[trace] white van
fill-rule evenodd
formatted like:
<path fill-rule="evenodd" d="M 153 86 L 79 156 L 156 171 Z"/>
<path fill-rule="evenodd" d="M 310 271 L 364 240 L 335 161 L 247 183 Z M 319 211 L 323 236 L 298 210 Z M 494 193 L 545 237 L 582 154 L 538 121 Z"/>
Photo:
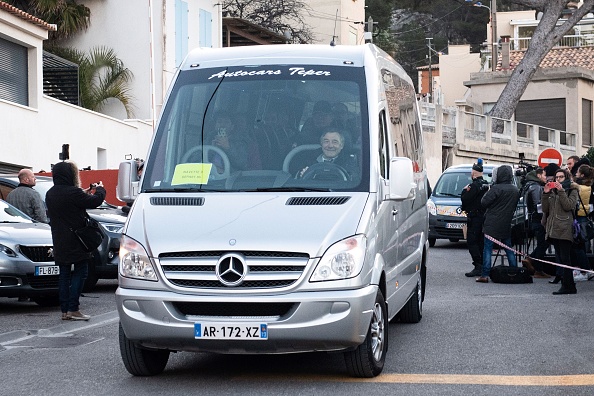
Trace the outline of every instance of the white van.
<path fill-rule="evenodd" d="M 154 375 L 163 371 L 171 351 L 192 351 L 235 354 L 343 351 L 348 371 L 352 376 L 373 377 L 382 371 L 388 347 L 388 321 L 418 322 L 422 316 L 428 244 L 427 184 L 420 119 L 412 81 L 392 58 L 372 44 L 357 46 L 283 45 L 197 50 L 190 53 L 177 72 L 160 117 L 141 181 L 137 181 L 134 160 L 120 165 L 118 195 L 121 200 L 134 201 L 121 239 L 119 285 L 116 296 L 120 320 L 120 349 L 125 366 L 132 375 Z"/>

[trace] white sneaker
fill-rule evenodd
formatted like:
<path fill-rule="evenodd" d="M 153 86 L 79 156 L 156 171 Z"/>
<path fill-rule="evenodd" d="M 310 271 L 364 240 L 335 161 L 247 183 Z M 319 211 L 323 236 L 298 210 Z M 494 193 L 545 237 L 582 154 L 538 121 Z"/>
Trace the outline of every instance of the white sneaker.
<path fill-rule="evenodd" d="M 582 272 L 576 271 L 574 271 L 574 281 L 576 282 L 583 281 L 587 281 L 588 279 L 588 277 L 586 275 L 581 273 Z M 575 272 L 576 272 L 578 273 L 576 274 Z"/>

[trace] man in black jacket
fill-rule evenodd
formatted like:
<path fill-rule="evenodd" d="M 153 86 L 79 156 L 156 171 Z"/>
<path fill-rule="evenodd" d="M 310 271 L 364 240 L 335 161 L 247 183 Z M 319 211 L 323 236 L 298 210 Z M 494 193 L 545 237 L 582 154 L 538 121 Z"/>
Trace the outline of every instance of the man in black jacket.
<path fill-rule="evenodd" d="M 482 160 L 479 159 L 476 164 L 473 164 L 471 174 L 472 182 L 463 189 L 461 194 L 462 210 L 467 214 L 467 244 L 473 263 L 474 269 L 464 275 L 468 277 L 480 276 L 483 260 L 483 251 L 484 239 L 482 231 L 484 216 L 484 210 L 481 205 L 481 200 L 488 188 L 487 182 L 483 177 L 483 171 Z"/>
<path fill-rule="evenodd" d="M 542 262 L 538 261 L 543 259 L 549 246 L 545 238 L 545 229 L 541 222 L 543 217 L 542 212 L 539 207 L 541 203 L 543 188 L 546 182 L 546 175 L 544 169 L 538 168 L 526 174 L 526 183 L 524 187 L 524 199 L 529 219 L 529 229 L 536 238 L 536 246 L 530 255 L 525 258 L 522 262 L 525 267 L 532 273 L 535 278 L 549 278 L 550 276 L 543 271 Z M 533 258 L 539 260 L 532 260 Z"/>
<path fill-rule="evenodd" d="M 482 272 L 480 277 L 475 280 L 478 282 L 487 283 L 491 267 L 492 253 L 494 242 L 487 238 L 487 235 L 501 242 L 507 246 L 512 248 L 511 237 L 511 223 L 519 198 L 519 190 L 513 183 L 513 171 L 510 165 L 502 165 L 497 167 L 493 171 L 493 184 L 490 189 L 486 192 L 481 201 L 482 206 L 486 210 L 483 228 L 484 237 L 483 263 Z M 508 249 L 504 249 L 510 266 L 517 267 L 516 257 L 514 252 Z"/>
<path fill-rule="evenodd" d="M 81 189 L 77 164 L 69 161 L 54 164 L 52 171 L 54 186 L 47 191 L 46 199 L 53 241 L 53 252 L 56 263 L 60 268 L 59 281 L 59 292 L 62 315 L 62 320 L 89 320 L 90 316 L 82 314 L 79 309 L 79 300 L 85 280 L 88 274 L 88 264 L 92 257 L 91 253 L 85 251 L 74 231 L 85 226 L 87 216 L 86 209 L 96 208 L 105 200 L 106 192 L 101 182 L 96 184 L 94 194 L 88 193 Z"/>

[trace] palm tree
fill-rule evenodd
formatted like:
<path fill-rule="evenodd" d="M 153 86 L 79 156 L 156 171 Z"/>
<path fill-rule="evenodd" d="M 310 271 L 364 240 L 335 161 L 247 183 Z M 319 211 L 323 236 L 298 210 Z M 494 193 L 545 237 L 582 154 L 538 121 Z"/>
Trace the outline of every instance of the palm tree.
<path fill-rule="evenodd" d="M 109 99 L 115 99 L 121 102 L 124 107 L 129 118 L 133 116 L 132 98 L 129 93 L 128 82 L 132 80 L 133 76 L 132 72 L 124 66 L 122 61 L 116 55 L 113 49 L 101 46 L 92 48 L 88 54 L 74 48 L 53 47 L 48 49 L 49 52 L 75 63 L 79 64 L 79 89 L 81 106 L 94 111 L 101 111 Z"/>
<path fill-rule="evenodd" d="M 76 3 L 76 0 L 4 0 L 14 6 L 51 24 L 57 24 L 57 32 L 50 32 L 49 41 L 59 40 L 70 37 L 78 31 L 87 29 L 90 23 L 90 9 L 84 5 Z"/>

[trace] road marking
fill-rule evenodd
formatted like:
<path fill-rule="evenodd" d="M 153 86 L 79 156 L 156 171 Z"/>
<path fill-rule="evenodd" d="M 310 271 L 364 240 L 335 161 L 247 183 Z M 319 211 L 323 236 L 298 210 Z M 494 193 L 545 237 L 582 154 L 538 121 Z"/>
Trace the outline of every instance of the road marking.
<path fill-rule="evenodd" d="M 338 375 L 306 375 L 292 376 L 291 381 L 324 382 L 363 383 L 428 384 L 461 385 L 485 385 L 508 386 L 533 386 L 548 387 L 571 386 L 594 386 L 594 374 L 547 376 L 473 375 L 452 374 L 382 374 L 373 378 L 356 378 Z M 267 374 L 263 375 L 258 375 L 258 380 L 266 380 L 275 381 L 281 378 L 286 379 L 286 375 Z M 253 373 L 249 375 L 242 375 L 235 377 L 235 380 L 253 380 Z"/>
<path fill-rule="evenodd" d="M 574 375 L 546 376 L 518 376 L 496 375 L 474 375 L 444 374 L 383 374 L 377 377 L 368 379 L 354 378 L 343 379 L 346 382 L 364 382 L 397 383 L 432 384 L 453 384 L 486 385 L 521 386 L 590 386 L 594 385 L 594 374 Z"/>

